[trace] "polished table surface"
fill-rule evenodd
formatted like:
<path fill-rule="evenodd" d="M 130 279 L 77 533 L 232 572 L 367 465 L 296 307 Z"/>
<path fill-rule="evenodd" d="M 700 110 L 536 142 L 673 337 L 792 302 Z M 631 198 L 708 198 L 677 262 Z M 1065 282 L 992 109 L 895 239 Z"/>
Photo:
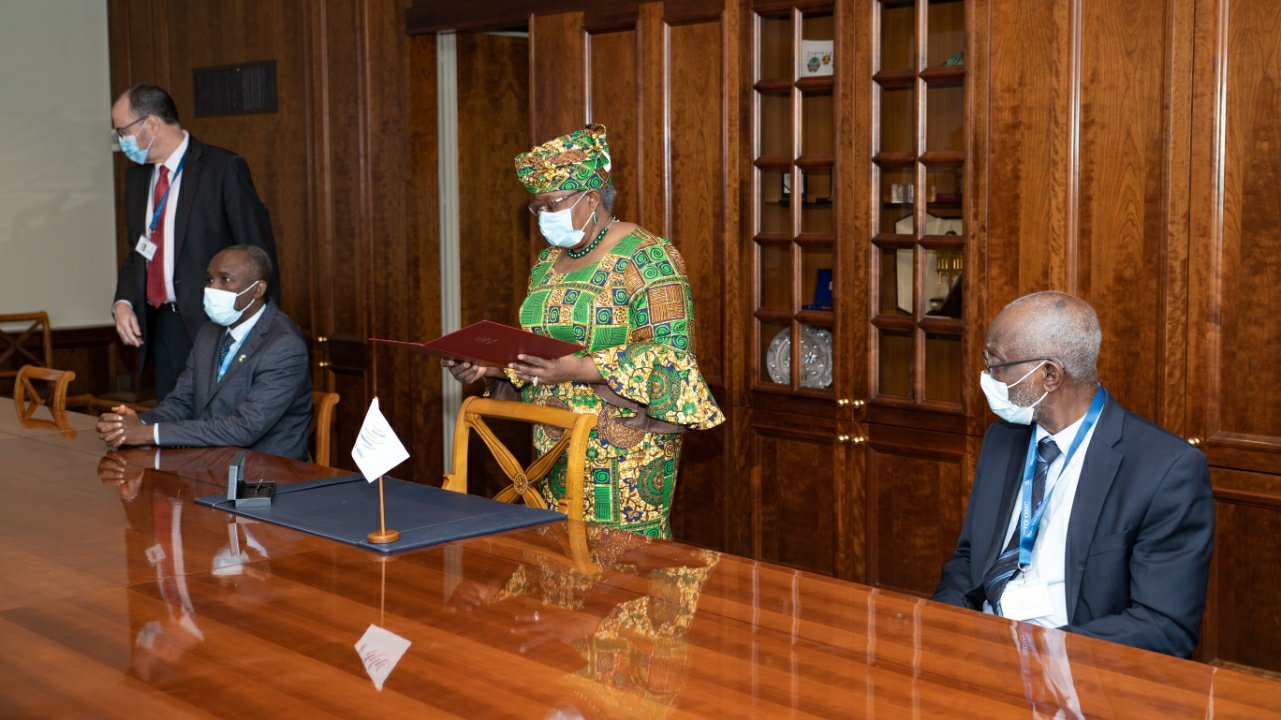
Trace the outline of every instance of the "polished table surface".
<path fill-rule="evenodd" d="M 0 578 L 0 717 L 558 717 L 1036 717 L 1229 718 L 1281 716 L 1281 682 L 943 606 L 925 600 L 679 544 L 563 523 L 458 542 L 388 557 L 193 504 L 193 497 L 220 492 L 232 449 L 106 451 L 92 431 L 92 418 L 72 414 L 62 428 L 22 425 L 7 410 L 0 413 Z M 289 482 L 338 474 L 327 469 L 250 452 L 245 475 Z M 356 645 L 373 625 L 410 642 L 402 657 L 357 652 Z M 380 691 L 364 661 L 388 672 Z"/>

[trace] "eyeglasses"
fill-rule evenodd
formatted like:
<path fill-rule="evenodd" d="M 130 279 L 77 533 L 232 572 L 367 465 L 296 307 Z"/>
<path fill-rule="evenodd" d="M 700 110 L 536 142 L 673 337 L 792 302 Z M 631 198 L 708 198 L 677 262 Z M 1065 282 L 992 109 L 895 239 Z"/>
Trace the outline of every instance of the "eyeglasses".
<path fill-rule="evenodd" d="M 1050 362 L 1052 358 L 1039 357 L 1016 360 L 993 364 L 991 363 L 986 354 L 984 354 L 984 361 L 986 369 L 990 376 L 995 371 L 1016 365 L 1031 362 Z"/>
<path fill-rule="evenodd" d="M 559 198 L 544 200 L 537 200 L 528 204 L 528 209 L 531 214 L 536 215 L 545 212 L 555 212 L 559 210 L 562 204 L 571 199 L 576 197 L 580 197 L 588 191 L 585 190 Z"/>
<path fill-rule="evenodd" d="M 125 137 L 125 131 L 131 127 L 147 119 L 150 116 L 143 116 L 135 120 L 120 128 L 113 128 L 113 131 L 119 139 Z"/>

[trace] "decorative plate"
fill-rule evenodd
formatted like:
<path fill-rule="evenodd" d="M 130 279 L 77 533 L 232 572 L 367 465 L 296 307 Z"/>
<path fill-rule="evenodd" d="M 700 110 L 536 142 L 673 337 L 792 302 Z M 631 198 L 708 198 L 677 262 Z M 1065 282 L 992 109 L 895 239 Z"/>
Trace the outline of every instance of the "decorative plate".
<path fill-rule="evenodd" d="M 801 359 L 803 368 L 800 381 L 801 387 L 824 388 L 830 386 L 832 379 L 832 336 L 828 330 L 809 326 L 802 326 L 802 338 Z M 766 357 L 767 370 L 771 381 L 780 384 L 790 384 L 791 378 L 790 374 L 791 344 L 790 329 L 783 329 L 772 340 L 767 350 Z"/>

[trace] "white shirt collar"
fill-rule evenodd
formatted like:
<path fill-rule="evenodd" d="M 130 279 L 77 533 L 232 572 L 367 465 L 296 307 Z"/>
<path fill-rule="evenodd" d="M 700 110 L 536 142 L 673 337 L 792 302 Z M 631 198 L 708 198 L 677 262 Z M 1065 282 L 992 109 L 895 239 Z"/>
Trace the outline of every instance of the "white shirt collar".
<path fill-rule="evenodd" d="M 190 136 L 188 131 L 183 130 L 183 140 L 170 156 L 161 164 L 168 169 L 170 178 L 172 178 L 189 145 Z"/>
<path fill-rule="evenodd" d="M 256 313 L 240 324 L 229 330 L 234 343 L 238 344 L 242 342 L 245 337 L 260 318 L 267 306 L 265 302 Z"/>
<path fill-rule="evenodd" d="M 1085 415 L 1083 415 L 1075 421 L 1058 432 L 1051 435 L 1047 430 L 1038 424 L 1036 427 L 1036 441 L 1038 443 L 1047 436 L 1051 436 L 1055 443 L 1060 449 L 1060 451 L 1065 453 L 1075 438 L 1077 432 L 1084 420 Z"/>

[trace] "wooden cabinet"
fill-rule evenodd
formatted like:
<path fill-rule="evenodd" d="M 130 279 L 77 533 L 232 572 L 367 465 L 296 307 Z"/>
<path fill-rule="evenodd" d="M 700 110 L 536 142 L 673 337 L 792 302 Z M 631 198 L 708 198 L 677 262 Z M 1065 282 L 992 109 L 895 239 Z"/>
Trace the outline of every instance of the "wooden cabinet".
<path fill-rule="evenodd" d="M 763 557 L 925 594 L 934 588 L 939 567 L 954 545 L 967 488 L 967 389 L 967 295 L 982 290 L 963 274 L 969 253 L 968 218 L 967 2 L 878 0 L 852 3 L 753 3 L 744 28 L 753 71 L 747 95 L 751 165 L 746 167 L 745 276 L 751 281 L 747 428 L 744 440 L 752 482 L 750 506 L 756 510 L 750 547 Z M 802 531 L 772 522 L 777 502 L 762 466 L 781 468 L 785 484 L 808 504 L 811 519 Z M 823 62 L 832 53 L 830 76 Z"/>

